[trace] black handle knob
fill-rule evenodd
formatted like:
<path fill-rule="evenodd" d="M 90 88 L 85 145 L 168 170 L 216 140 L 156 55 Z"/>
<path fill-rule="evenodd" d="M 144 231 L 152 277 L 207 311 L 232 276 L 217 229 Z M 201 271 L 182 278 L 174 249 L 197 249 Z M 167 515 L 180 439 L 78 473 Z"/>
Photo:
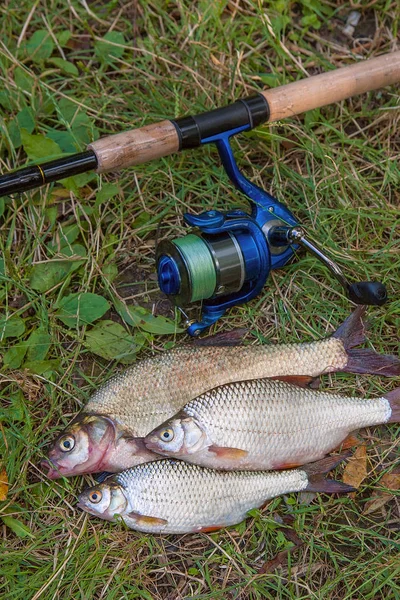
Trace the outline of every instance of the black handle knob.
<path fill-rule="evenodd" d="M 381 306 L 388 300 L 386 287 L 380 282 L 368 281 L 366 282 L 360 282 L 349 285 L 347 289 L 349 299 L 357 304 L 366 305 L 374 305 Z"/>

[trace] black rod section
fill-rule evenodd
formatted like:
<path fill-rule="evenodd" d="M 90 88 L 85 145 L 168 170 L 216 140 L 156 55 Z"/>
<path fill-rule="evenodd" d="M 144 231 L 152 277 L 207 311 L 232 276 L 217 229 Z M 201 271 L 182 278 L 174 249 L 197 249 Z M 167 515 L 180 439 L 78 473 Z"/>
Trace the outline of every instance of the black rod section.
<path fill-rule="evenodd" d="M 28 167 L 0 176 L 0 197 L 16 193 L 24 192 L 51 182 L 59 180 L 88 171 L 97 169 L 97 159 L 95 153 L 91 150 L 75 154 L 68 157 L 55 160 L 39 165 Z"/>

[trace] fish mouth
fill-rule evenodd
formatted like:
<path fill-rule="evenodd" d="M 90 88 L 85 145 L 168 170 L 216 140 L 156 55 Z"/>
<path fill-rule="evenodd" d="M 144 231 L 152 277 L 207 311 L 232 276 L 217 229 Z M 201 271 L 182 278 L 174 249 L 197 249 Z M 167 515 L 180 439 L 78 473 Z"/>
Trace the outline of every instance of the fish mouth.
<path fill-rule="evenodd" d="M 58 466 L 50 460 L 43 460 L 40 462 L 40 466 L 45 472 L 47 469 L 46 477 L 52 480 L 62 477 L 63 477 L 62 468 L 63 467 Z"/>
<path fill-rule="evenodd" d="M 157 439 L 155 438 L 150 438 L 145 440 L 145 444 L 146 448 L 158 454 L 164 454 L 164 451 L 160 448 L 158 444 L 155 440 Z"/>

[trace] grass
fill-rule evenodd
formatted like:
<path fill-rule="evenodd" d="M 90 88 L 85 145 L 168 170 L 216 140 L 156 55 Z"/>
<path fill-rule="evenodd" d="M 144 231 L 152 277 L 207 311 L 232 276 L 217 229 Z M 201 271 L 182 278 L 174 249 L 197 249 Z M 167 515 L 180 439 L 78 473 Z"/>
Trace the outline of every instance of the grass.
<path fill-rule="evenodd" d="M 354 497 L 290 496 L 276 499 L 240 525 L 211 535 L 151 537 L 86 516 L 74 507 L 82 479 L 48 482 L 37 466 L 47 443 L 73 416 L 99 384 L 124 365 L 89 352 L 85 334 L 93 325 L 68 327 L 57 316 L 57 303 L 73 292 L 94 292 L 111 302 L 113 290 L 128 301 L 173 319 L 175 314 L 158 292 L 152 264 L 157 237 L 182 232 L 182 213 L 245 204 L 226 179 L 212 146 L 149 163 L 116 175 L 86 177 L 0 201 L 3 282 L 0 291 L 1 313 L 22 319 L 24 331 L 2 340 L 0 446 L 10 485 L 7 498 L 0 506 L 2 521 L 0 596 L 9 600 L 62 598 L 91 599 L 286 599 L 399 599 L 399 494 L 377 511 L 363 515 L 365 503 L 377 489 L 382 472 L 391 471 L 398 458 L 399 426 L 372 428 L 361 433 L 368 447 L 368 475 Z M 353 40 L 344 37 L 340 31 L 354 3 L 299 2 L 188 2 L 81 2 L 6 0 L 0 8 L 0 172 L 24 165 L 28 158 L 21 142 L 21 129 L 53 139 L 66 151 L 81 150 L 90 139 L 162 119 L 195 113 L 228 103 L 268 85 L 280 85 L 320 71 L 394 50 L 400 13 L 395 2 L 380 0 L 356 4 L 362 16 Z M 383 308 L 370 308 L 370 344 L 378 351 L 397 354 L 400 319 L 399 282 L 399 150 L 397 96 L 394 87 L 367 94 L 239 136 L 234 143 L 240 167 L 252 180 L 283 200 L 354 280 L 383 279 L 392 301 Z M 332 332 L 351 310 L 335 280 L 310 256 L 300 256 L 298 261 L 272 275 L 261 296 L 245 306 L 231 310 L 213 331 L 245 326 L 260 341 L 275 343 L 316 339 Z M 375 377 L 343 375 L 324 377 L 323 388 L 351 394 L 379 395 L 397 384 Z M 126 362 L 164 349 L 184 336 L 159 336 L 127 326 L 124 337 L 139 350 Z M 38 264 L 61 256 L 69 273 L 43 293 L 32 287 L 32 274 Z M 122 323 L 112 305 L 103 318 Z M 29 337 L 39 329 L 44 338 Z M 28 355 L 35 364 L 26 369 Z M 198 306 L 189 315 L 198 316 Z"/>

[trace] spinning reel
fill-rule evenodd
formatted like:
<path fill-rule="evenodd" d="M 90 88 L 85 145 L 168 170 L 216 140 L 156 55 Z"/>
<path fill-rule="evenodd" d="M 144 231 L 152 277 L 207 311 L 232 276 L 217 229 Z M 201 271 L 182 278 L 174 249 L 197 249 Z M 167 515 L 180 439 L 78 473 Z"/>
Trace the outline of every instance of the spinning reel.
<path fill-rule="evenodd" d="M 218 320 L 230 307 L 247 302 L 260 293 L 272 269 L 278 269 L 288 263 L 299 246 L 305 248 L 325 264 L 343 287 L 349 299 L 357 304 L 382 305 L 387 301 L 387 293 L 383 283 L 370 281 L 349 284 L 339 267 L 316 246 L 308 240 L 303 229 L 285 205 L 250 181 L 239 171 L 230 144 L 230 137 L 250 128 L 243 126 L 203 139 L 201 143 L 215 143 L 227 174 L 236 187 L 246 195 L 250 202 L 251 214 L 238 210 L 223 212 L 211 210 L 197 216 L 189 213 L 184 214 L 184 221 L 196 231 L 184 237 L 163 241 L 159 244 L 156 258 L 159 287 L 176 306 L 180 307 L 203 300 L 201 320 L 187 324 L 189 335 L 196 336 Z"/>

